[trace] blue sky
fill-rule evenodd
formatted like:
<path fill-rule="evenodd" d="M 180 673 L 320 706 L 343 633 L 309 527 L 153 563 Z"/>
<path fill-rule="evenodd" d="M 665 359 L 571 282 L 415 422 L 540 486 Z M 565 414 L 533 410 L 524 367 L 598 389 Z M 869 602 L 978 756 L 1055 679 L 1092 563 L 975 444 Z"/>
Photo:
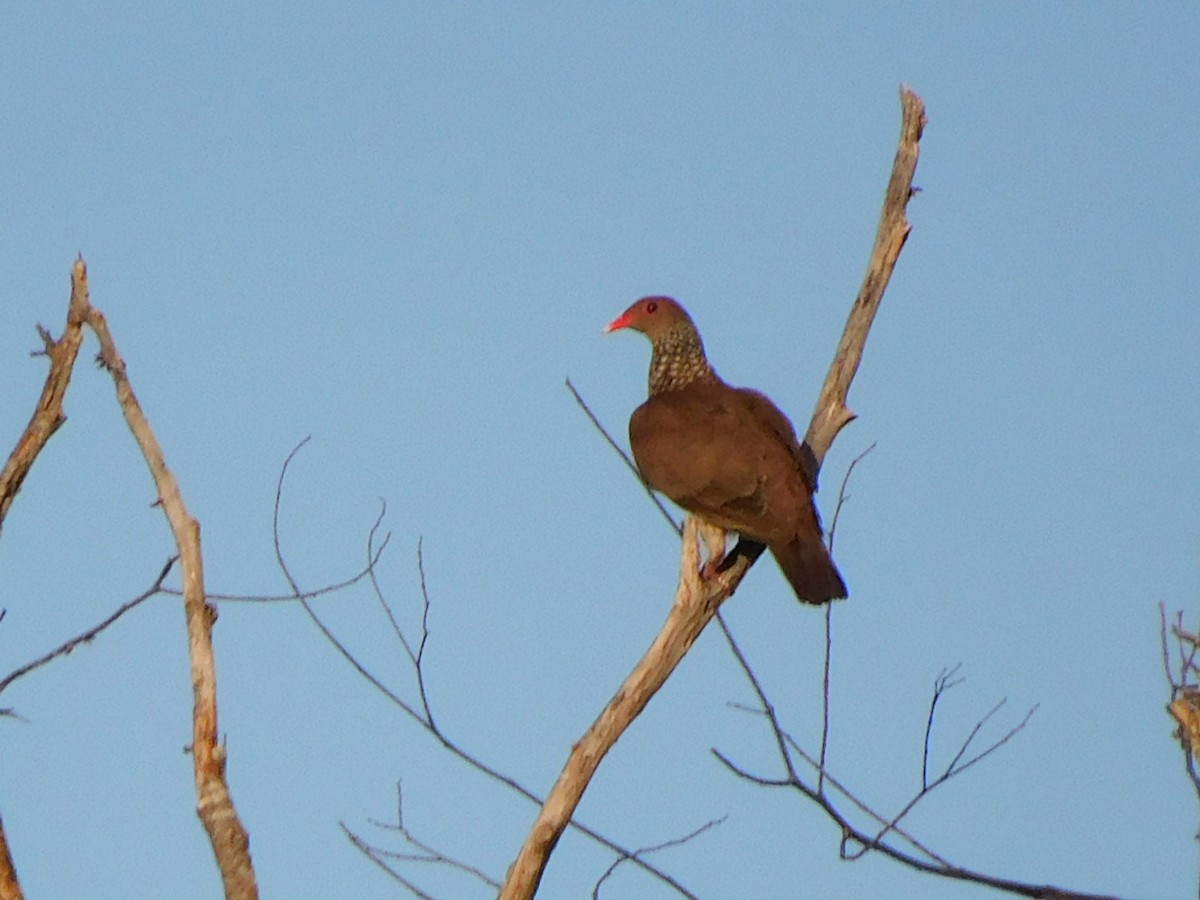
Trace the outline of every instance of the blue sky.
<path fill-rule="evenodd" d="M 139 396 L 203 533 L 210 590 L 284 592 L 271 551 L 270 511 L 280 462 L 309 433 L 284 499 L 284 545 L 305 588 L 337 580 L 361 566 L 366 532 L 384 496 L 393 540 L 378 574 L 410 630 L 420 623 L 415 544 L 422 537 L 432 605 L 427 678 L 444 728 L 495 766 L 540 792 L 662 624 L 675 586 L 678 544 L 563 387 L 568 376 L 617 435 L 644 394 L 648 346 L 599 329 L 640 294 L 671 293 L 689 307 L 723 376 L 766 392 L 804 427 L 868 256 L 898 128 L 897 86 L 911 84 L 929 108 L 909 237 L 849 398 L 858 415 L 827 458 L 820 501 L 828 519 L 845 466 L 872 442 L 838 529 L 837 558 L 852 595 L 836 609 L 831 769 L 884 812 L 900 809 L 919 781 L 922 728 L 934 676 L 960 661 L 967 681 L 946 698 L 933 747 L 943 760 L 994 701 L 1009 699 L 1002 727 L 1041 704 L 1026 730 L 997 756 L 925 800 L 908 825 L 950 860 L 1003 876 L 1137 896 L 1195 895 L 1197 810 L 1166 717 L 1155 604 L 1198 612 L 1197 364 L 1200 167 L 1200 10 L 1193 4 L 736 4 L 180 5 L 27 4 L 0 14 L 2 423 L 12 445 L 45 377 L 33 323 L 62 328 L 71 262 L 81 251 Z M 393 815 L 395 781 L 404 779 L 406 823 L 425 839 L 501 877 L 535 810 L 451 759 L 340 662 L 293 605 L 223 605 L 215 635 L 229 776 L 265 896 L 395 896 L 395 888 L 342 838 L 339 819 L 385 843 L 367 821 Z M 2 699 L 30 721 L 3 723 L 0 812 L 29 896 L 211 897 L 220 887 L 193 805 L 186 642 L 179 602 L 159 597 L 95 642 L 12 687 Z M 710 748 L 773 774 L 769 735 L 734 706 L 752 698 L 718 634 L 706 634 L 601 768 L 579 815 L 631 847 L 660 843 L 726 814 L 724 825 L 655 860 L 701 896 L 984 896 L 985 892 L 912 874 L 878 858 L 839 863 L 837 833 L 806 803 L 732 779 Z M 7 671 L 95 622 L 151 583 L 173 545 L 105 376 L 81 362 L 67 398 L 68 421 L 39 460 L 4 525 L 0 668 Z M 822 615 L 796 605 L 775 567 L 764 560 L 725 609 L 793 734 L 810 749 L 817 741 Z M 318 605 L 373 670 L 411 698 L 415 687 L 366 590 L 353 590 Z M 568 836 L 548 868 L 543 897 L 582 896 L 610 859 Z M 413 871 L 438 896 L 487 895 L 445 872 Z M 659 887 L 624 869 L 604 897 L 662 897 Z"/>

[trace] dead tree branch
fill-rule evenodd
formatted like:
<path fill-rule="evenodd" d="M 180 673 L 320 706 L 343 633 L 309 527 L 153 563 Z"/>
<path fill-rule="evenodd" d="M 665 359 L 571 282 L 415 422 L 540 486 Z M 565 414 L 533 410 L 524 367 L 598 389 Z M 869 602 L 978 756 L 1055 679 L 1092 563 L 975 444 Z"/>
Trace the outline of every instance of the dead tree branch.
<path fill-rule="evenodd" d="M 66 420 L 63 405 L 77 355 L 82 342 L 82 328 L 84 313 L 89 304 L 86 272 L 81 263 L 77 263 L 72 272 L 72 286 L 64 333 L 58 341 L 53 340 L 48 331 L 39 324 L 37 329 L 45 347 L 33 355 L 46 355 L 50 360 L 50 369 L 31 419 L 0 474 L 0 530 L 7 513 L 33 463 L 50 438 Z"/>
<path fill-rule="evenodd" d="M 849 388 L 860 364 L 867 336 L 897 261 L 911 229 L 906 217 L 907 204 L 914 193 L 912 183 L 919 155 L 919 144 L 926 121 L 923 101 L 910 89 L 901 87 L 902 121 L 901 134 L 885 197 L 875 242 L 865 277 L 852 307 L 830 371 L 819 396 L 805 438 L 819 469 L 838 432 L 856 416 L 847 406 Z"/>
<path fill-rule="evenodd" d="M 657 638 L 589 730 L 574 747 L 529 834 L 511 866 L 500 896 L 504 900 L 533 897 L 551 853 L 605 754 L 659 690 L 724 601 L 731 595 L 758 554 L 739 553 L 742 543 L 723 567 L 719 578 L 701 584 L 696 574 L 698 559 L 694 526 L 685 523 L 680 579 L 672 609 Z M 905 218 L 924 120 L 924 106 L 916 94 L 904 87 L 901 92 L 903 120 L 900 139 L 872 257 L 805 437 L 819 467 L 839 430 L 853 418 L 844 401 L 858 367 L 869 328 L 910 228 Z"/>
<path fill-rule="evenodd" d="M 832 648 L 833 644 L 832 625 L 834 604 L 828 604 L 824 611 L 824 649 L 822 683 L 822 729 L 820 742 L 819 761 L 820 772 L 818 776 L 817 791 L 823 791 L 824 770 L 827 754 L 830 729 L 830 697 Z M 848 491 L 849 482 L 855 469 L 862 460 L 875 449 L 876 444 L 872 443 L 851 461 L 843 477 L 827 537 L 831 555 L 834 548 L 837 526 L 842 512 L 850 498 Z M 722 621 L 722 629 L 727 629 Z"/>
<path fill-rule="evenodd" d="M 163 452 L 137 400 L 103 314 L 89 303 L 86 286 L 86 268 L 81 257 L 74 266 L 74 280 L 82 285 L 82 299 L 76 314 L 94 332 L 101 346 L 97 361 L 112 376 L 119 406 L 149 468 L 163 510 L 174 536 L 181 564 L 193 694 L 193 735 L 192 750 L 198 814 L 209 836 L 227 897 L 247 900 L 257 897 L 257 886 L 249 852 L 248 835 L 237 816 L 225 777 L 225 750 L 218 740 L 215 662 L 210 634 L 216 616 L 205 597 L 199 522 L 189 514 L 175 478 L 166 465 Z"/>

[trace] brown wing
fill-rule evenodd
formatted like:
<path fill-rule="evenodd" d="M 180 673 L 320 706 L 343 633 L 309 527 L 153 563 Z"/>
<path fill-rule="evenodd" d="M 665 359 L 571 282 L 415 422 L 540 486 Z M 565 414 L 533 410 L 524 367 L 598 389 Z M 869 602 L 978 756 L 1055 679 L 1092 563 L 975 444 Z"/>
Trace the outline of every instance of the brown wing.
<path fill-rule="evenodd" d="M 718 384 L 699 384 L 653 396 L 636 410 L 630 422 L 630 439 L 635 459 L 645 481 L 683 507 L 715 524 L 768 543 L 789 539 L 801 528 L 818 530 L 808 480 L 795 455 L 797 444 L 790 422 L 763 395 Z"/>
<path fill-rule="evenodd" d="M 751 411 L 764 427 L 778 435 L 780 440 L 788 445 L 790 452 L 807 483 L 810 494 L 815 493 L 817 481 L 817 466 L 815 457 L 808 446 L 800 442 L 789 419 L 769 398 L 757 391 L 747 388 L 736 389 L 745 399 Z"/>

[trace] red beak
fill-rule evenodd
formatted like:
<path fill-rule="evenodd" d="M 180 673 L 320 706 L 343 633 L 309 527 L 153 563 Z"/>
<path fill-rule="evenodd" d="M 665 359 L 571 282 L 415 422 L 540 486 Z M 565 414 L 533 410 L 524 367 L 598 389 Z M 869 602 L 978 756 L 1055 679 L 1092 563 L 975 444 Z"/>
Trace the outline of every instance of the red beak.
<path fill-rule="evenodd" d="M 631 312 L 627 311 L 604 327 L 604 333 L 609 333 L 629 326 L 631 322 L 632 318 Z"/>

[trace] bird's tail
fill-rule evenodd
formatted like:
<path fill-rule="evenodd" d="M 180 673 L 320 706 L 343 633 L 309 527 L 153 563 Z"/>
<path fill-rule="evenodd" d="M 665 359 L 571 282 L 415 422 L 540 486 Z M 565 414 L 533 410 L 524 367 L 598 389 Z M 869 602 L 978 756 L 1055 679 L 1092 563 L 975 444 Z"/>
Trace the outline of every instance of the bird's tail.
<path fill-rule="evenodd" d="M 823 604 L 835 599 L 844 598 L 848 595 L 846 587 L 825 545 L 820 539 L 810 536 L 797 536 L 785 544 L 777 544 L 769 547 L 799 600 L 812 604 Z"/>

